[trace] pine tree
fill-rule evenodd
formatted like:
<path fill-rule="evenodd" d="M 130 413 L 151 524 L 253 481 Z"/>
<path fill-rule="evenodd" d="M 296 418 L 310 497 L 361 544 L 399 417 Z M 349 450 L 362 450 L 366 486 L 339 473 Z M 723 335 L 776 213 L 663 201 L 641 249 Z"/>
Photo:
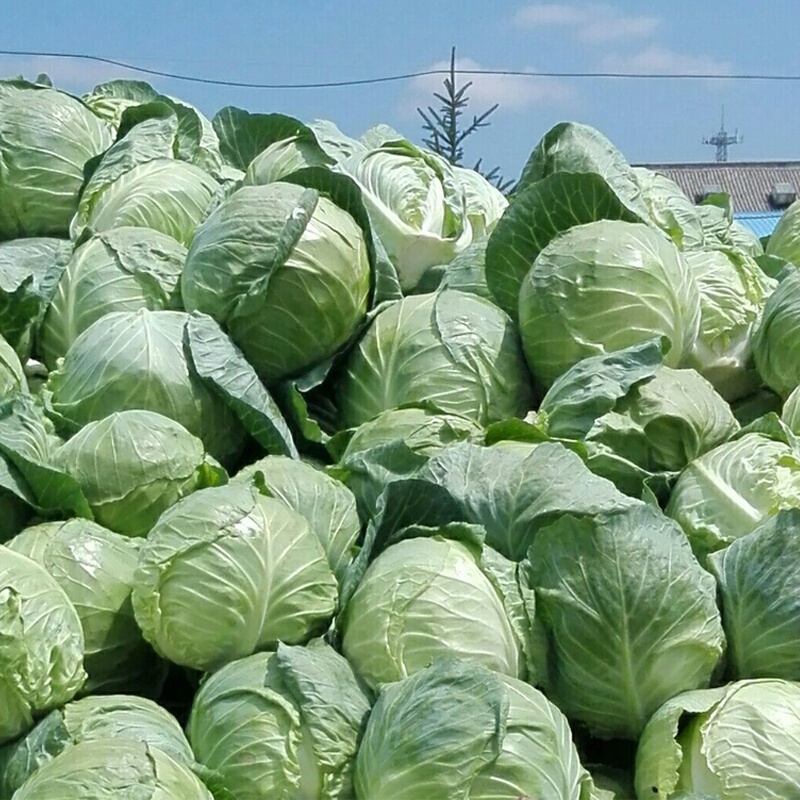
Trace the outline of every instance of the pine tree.
<path fill-rule="evenodd" d="M 488 127 L 491 123 L 488 119 L 500 108 L 497 102 L 482 113 L 472 115 L 472 121 L 465 125 L 463 119 L 470 101 L 467 93 L 474 82 L 469 81 L 459 86 L 457 81 L 456 60 L 456 48 L 452 47 L 451 52 L 449 73 L 443 80 L 444 92 L 434 92 L 434 96 L 442 105 L 437 109 L 430 105 L 425 109 L 418 107 L 417 110 L 423 121 L 423 129 L 427 134 L 423 141 L 426 147 L 438 154 L 454 165 L 463 167 L 464 151 L 463 146 L 466 139 L 482 128 Z M 505 180 L 497 166 L 485 172 L 483 168 L 483 159 L 479 159 L 473 168 L 505 194 L 512 193 L 514 186 L 514 180 Z"/>

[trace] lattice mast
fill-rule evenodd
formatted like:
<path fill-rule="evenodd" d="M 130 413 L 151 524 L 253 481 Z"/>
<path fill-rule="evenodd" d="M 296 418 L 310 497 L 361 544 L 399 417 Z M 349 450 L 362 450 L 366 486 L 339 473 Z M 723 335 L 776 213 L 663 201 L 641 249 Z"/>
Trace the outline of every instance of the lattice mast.
<path fill-rule="evenodd" d="M 716 149 L 716 162 L 728 162 L 728 147 L 744 141 L 737 128 L 733 134 L 729 134 L 725 129 L 724 110 L 724 105 L 722 109 L 720 129 L 714 136 L 703 138 L 703 144 L 714 146 Z"/>

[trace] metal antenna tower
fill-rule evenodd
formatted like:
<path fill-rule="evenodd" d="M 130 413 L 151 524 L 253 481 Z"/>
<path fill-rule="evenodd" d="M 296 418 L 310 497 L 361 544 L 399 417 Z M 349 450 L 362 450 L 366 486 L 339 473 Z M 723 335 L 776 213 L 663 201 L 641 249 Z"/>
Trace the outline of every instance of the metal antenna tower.
<path fill-rule="evenodd" d="M 722 109 L 720 129 L 713 137 L 703 137 L 703 144 L 716 146 L 716 162 L 728 162 L 728 146 L 743 142 L 743 136 L 739 135 L 738 127 L 732 136 L 725 130 L 724 113 L 724 105 Z"/>

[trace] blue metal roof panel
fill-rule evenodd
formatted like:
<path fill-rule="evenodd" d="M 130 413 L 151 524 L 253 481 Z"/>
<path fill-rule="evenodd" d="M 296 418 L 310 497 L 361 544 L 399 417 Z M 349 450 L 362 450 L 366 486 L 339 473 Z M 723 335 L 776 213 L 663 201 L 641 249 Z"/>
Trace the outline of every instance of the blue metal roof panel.
<path fill-rule="evenodd" d="M 771 235 L 783 213 L 781 212 L 744 212 L 735 214 L 735 219 L 746 226 L 755 233 L 758 237 L 762 237 Z"/>

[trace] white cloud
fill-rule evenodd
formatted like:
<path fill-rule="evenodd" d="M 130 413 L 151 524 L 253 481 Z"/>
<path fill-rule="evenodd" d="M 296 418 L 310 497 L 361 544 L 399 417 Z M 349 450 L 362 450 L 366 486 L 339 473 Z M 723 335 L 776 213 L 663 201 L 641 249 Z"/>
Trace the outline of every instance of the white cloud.
<path fill-rule="evenodd" d="M 570 27 L 580 25 L 586 21 L 586 15 L 585 10 L 577 6 L 551 3 L 540 3 L 521 8 L 515 14 L 514 21 L 521 27 L 533 28 L 551 26 L 566 26 Z"/>
<path fill-rule="evenodd" d="M 697 55 L 678 52 L 654 43 L 639 52 L 624 55 L 614 54 L 606 56 L 601 63 L 601 68 L 605 71 L 625 73 L 711 75 L 729 75 L 733 66 L 728 62 L 718 60 L 708 55 Z"/>
<path fill-rule="evenodd" d="M 537 106 L 563 106 L 575 99 L 575 90 L 566 82 L 550 78 L 529 77 L 510 75 L 479 75 L 461 74 L 456 81 L 460 85 L 472 80 L 472 86 L 466 91 L 471 101 L 467 112 L 479 112 L 497 103 L 505 110 L 522 110 Z M 442 93 L 444 74 L 436 74 L 417 77 L 410 82 L 405 108 L 439 104 L 433 97 L 434 92 Z M 457 70 L 482 70 L 484 66 L 471 58 L 459 58 L 456 64 Z M 450 61 L 440 61 L 426 68 L 432 70 L 449 70 Z M 536 71 L 531 67 L 525 67 L 523 71 Z"/>
<path fill-rule="evenodd" d="M 73 93 L 82 93 L 88 91 L 99 83 L 119 78 L 132 79 L 136 78 L 143 79 L 141 75 L 130 70 L 104 63 L 82 60 L 45 57 L 0 57 L 0 77 L 8 77 L 22 74 L 26 79 L 33 80 L 41 73 L 46 73 L 57 87 Z"/>
<path fill-rule="evenodd" d="M 514 17 L 514 22 L 518 27 L 530 29 L 546 27 L 560 27 L 570 29 L 579 40 L 596 43 L 648 38 L 655 33 L 661 22 L 658 17 L 647 14 L 628 14 L 612 6 L 604 4 L 567 4 L 543 3 L 530 5 L 518 10 Z"/>

